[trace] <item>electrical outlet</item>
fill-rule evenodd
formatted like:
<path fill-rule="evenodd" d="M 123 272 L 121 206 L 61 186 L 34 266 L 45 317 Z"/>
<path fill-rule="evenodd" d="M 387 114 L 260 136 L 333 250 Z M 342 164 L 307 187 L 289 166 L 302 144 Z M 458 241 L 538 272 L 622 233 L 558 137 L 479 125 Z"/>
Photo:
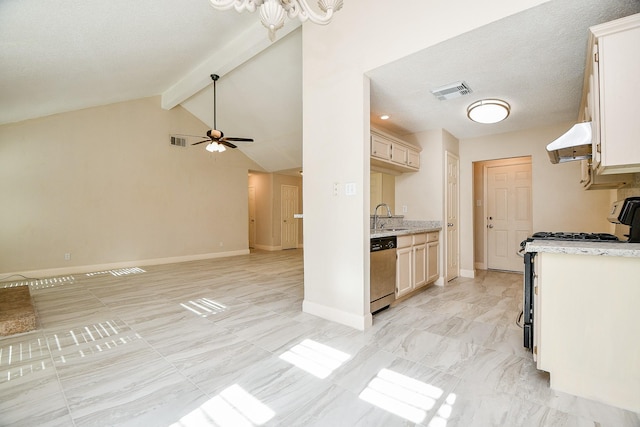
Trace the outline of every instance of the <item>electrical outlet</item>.
<path fill-rule="evenodd" d="M 67 261 L 69 261 L 71 257 L 71 253 L 65 253 L 64 255 L 64 259 Z"/>
<path fill-rule="evenodd" d="M 408 208 L 407 205 L 403 205 L 402 207 L 402 211 L 403 213 L 407 213 L 408 212 Z"/>

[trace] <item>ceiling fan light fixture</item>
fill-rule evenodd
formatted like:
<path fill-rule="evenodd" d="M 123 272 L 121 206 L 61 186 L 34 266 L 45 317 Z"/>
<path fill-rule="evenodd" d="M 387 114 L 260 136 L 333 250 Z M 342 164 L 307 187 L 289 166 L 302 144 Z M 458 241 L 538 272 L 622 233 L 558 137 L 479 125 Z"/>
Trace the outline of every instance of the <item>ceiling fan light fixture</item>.
<path fill-rule="evenodd" d="M 225 137 L 223 132 L 217 129 L 216 128 L 216 82 L 220 77 L 216 74 L 211 74 L 210 76 L 213 82 L 213 129 L 208 130 L 206 134 L 209 139 L 196 142 L 190 145 L 198 145 L 207 142 L 206 150 L 210 152 L 225 152 L 226 147 L 233 148 L 237 148 L 237 146 L 231 142 L 253 142 L 253 138 L 229 137 Z"/>
<path fill-rule="evenodd" d="M 475 122 L 485 124 L 491 124 L 500 122 L 507 118 L 510 113 L 510 105 L 505 101 L 498 99 L 483 99 L 470 104 L 467 109 L 467 115 L 469 119 Z"/>
<path fill-rule="evenodd" d="M 224 152 L 226 149 L 224 145 L 215 142 L 211 142 L 206 146 L 206 150 L 210 152 Z"/>
<path fill-rule="evenodd" d="M 343 0 L 317 0 L 318 7 L 322 13 L 318 13 L 308 5 L 307 0 L 210 0 L 211 5 L 216 9 L 221 10 L 227 10 L 233 8 L 238 12 L 248 11 L 253 12 L 258 8 L 262 24 L 269 30 L 269 36 L 272 42 L 275 40 L 275 32 L 284 26 L 285 16 L 291 19 L 296 17 L 302 22 L 309 20 L 316 24 L 325 25 L 331 22 L 334 13 L 341 9 L 343 5 Z"/>

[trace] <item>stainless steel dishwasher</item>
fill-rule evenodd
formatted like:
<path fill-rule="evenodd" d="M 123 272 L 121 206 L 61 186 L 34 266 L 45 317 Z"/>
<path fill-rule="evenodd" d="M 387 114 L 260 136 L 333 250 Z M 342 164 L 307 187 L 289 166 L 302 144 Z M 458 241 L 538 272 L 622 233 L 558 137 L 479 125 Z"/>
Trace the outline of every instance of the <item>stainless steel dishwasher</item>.
<path fill-rule="evenodd" d="M 396 236 L 390 236 L 388 237 L 372 238 L 370 246 L 370 312 L 374 313 L 389 306 L 395 299 L 396 267 L 396 251 L 397 241 Z"/>

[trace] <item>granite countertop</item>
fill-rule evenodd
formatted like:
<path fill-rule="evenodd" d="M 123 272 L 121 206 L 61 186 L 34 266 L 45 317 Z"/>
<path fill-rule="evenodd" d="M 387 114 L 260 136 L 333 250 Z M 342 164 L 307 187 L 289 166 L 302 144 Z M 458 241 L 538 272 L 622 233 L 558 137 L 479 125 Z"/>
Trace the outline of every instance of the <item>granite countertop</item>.
<path fill-rule="evenodd" d="M 370 237 L 372 238 L 407 235 L 437 231 L 441 231 L 442 227 L 441 221 L 405 221 L 401 224 L 395 225 L 390 225 L 385 228 L 373 230 L 370 230 Z"/>
<path fill-rule="evenodd" d="M 612 242 L 587 242 L 573 241 L 551 240 L 535 240 L 526 244 L 526 252 L 548 253 L 567 254 L 628 257 L 636 257 L 640 258 L 640 243 Z"/>

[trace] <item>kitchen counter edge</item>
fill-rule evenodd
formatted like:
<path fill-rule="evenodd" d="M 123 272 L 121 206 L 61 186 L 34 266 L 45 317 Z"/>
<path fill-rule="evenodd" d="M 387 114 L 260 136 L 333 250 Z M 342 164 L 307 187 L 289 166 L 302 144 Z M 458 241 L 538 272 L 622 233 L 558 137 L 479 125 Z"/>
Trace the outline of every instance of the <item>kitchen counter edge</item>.
<path fill-rule="evenodd" d="M 443 229 L 440 227 L 431 228 L 421 227 L 412 227 L 405 230 L 398 230 L 394 231 L 388 230 L 384 230 L 370 233 L 370 238 L 376 238 L 394 236 L 410 235 L 415 234 L 425 233 L 439 231 Z"/>
<path fill-rule="evenodd" d="M 525 252 L 568 254 L 600 256 L 635 257 L 640 258 L 640 243 L 610 242 L 591 242 L 569 241 L 547 240 L 535 240 L 526 244 Z"/>

